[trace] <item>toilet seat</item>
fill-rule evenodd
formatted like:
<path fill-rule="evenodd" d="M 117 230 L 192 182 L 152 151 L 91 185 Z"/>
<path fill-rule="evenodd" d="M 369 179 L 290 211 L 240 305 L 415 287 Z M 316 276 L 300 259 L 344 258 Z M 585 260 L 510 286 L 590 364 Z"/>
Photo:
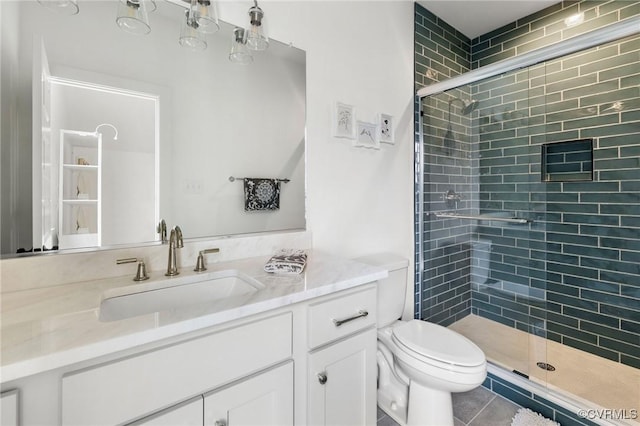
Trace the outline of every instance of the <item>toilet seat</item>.
<path fill-rule="evenodd" d="M 392 328 L 392 339 L 399 349 L 411 357 L 423 362 L 451 370 L 459 370 L 463 371 L 485 365 L 486 359 L 481 349 L 472 342 L 463 336 L 439 325 L 419 320 L 412 320 Z"/>

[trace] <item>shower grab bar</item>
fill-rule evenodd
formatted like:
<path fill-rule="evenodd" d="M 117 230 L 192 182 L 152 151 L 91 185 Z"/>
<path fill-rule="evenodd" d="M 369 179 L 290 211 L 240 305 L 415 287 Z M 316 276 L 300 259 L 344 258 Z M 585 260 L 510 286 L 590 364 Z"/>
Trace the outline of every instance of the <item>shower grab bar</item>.
<path fill-rule="evenodd" d="M 429 213 L 437 218 L 456 218 L 460 219 L 481 220 L 485 220 L 502 222 L 518 224 L 526 224 L 533 223 L 533 220 L 525 218 L 513 217 L 499 217 L 487 215 L 469 215 L 453 213 L 437 213 L 433 212 Z"/>

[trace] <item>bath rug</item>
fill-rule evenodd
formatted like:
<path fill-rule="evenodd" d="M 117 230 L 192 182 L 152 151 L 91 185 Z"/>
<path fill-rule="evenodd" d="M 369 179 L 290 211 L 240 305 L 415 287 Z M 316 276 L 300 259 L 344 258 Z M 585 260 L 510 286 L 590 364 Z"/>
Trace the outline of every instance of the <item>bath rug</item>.
<path fill-rule="evenodd" d="M 533 411 L 527 408 L 520 408 L 516 413 L 512 420 L 511 426 L 560 426 L 560 424 L 556 422 L 546 418 L 540 414 Z"/>
<path fill-rule="evenodd" d="M 273 256 L 268 260 L 264 267 L 264 271 L 272 273 L 291 274 L 301 274 L 305 267 L 307 259 L 307 255 L 304 250 L 286 249 L 281 249 Z"/>
<path fill-rule="evenodd" d="M 272 210 L 278 210 L 280 201 L 280 182 L 276 179 L 252 178 L 244 178 L 244 195 L 245 203 L 244 210 L 247 211 Z"/>

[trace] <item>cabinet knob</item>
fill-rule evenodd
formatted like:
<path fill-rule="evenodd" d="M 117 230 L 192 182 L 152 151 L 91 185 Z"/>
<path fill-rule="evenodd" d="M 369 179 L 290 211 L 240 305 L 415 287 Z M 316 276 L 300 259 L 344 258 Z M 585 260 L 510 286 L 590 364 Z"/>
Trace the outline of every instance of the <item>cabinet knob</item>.
<path fill-rule="evenodd" d="M 327 377 L 326 372 L 321 372 L 323 373 L 318 373 L 317 376 L 319 383 L 322 385 L 326 384 L 327 380 Z"/>

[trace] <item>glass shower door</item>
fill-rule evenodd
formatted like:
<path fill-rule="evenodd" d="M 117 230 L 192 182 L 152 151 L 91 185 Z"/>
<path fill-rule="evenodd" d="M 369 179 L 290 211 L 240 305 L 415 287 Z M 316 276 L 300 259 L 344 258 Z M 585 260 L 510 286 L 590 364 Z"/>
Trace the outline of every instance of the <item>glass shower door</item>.
<path fill-rule="evenodd" d="M 546 362 L 546 335 L 544 233 L 538 220 L 545 210 L 545 200 L 536 198 L 540 177 L 538 147 L 531 140 L 537 126 L 544 126 L 544 120 L 530 113 L 535 106 L 544 106 L 544 90 L 530 88 L 531 73 L 539 71 L 526 69 L 509 73 L 427 97 L 422 99 L 422 181 L 418 185 L 422 190 L 422 267 L 419 318 L 446 325 L 468 337 L 482 348 L 491 362 L 526 376 L 545 374 L 536 364 Z"/>

